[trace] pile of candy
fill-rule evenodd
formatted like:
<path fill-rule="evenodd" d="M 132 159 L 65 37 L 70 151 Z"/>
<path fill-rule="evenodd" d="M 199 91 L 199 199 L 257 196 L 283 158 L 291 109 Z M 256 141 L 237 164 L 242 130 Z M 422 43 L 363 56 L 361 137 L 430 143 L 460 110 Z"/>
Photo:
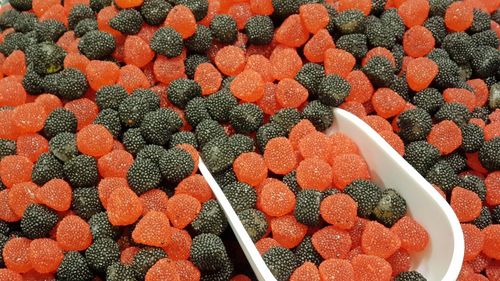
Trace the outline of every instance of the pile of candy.
<path fill-rule="evenodd" d="M 373 182 L 355 144 L 341 133 L 327 138 L 322 132 L 333 124 L 333 106 L 352 112 L 372 127 L 447 199 L 462 223 L 466 248 L 460 280 L 500 280 L 500 82 L 500 1 L 494 0 L 11 0 L 0 12 L 0 280 L 248 280 L 254 278 L 239 253 L 223 213 L 203 177 L 196 172 L 200 156 L 223 188 L 277 280 L 320 280 L 345 279 L 366 280 L 426 280 L 412 269 L 409 254 L 426 248 L 426 231 L 406 214 L 405 199 L 388 187 L 382 191 Z"/>

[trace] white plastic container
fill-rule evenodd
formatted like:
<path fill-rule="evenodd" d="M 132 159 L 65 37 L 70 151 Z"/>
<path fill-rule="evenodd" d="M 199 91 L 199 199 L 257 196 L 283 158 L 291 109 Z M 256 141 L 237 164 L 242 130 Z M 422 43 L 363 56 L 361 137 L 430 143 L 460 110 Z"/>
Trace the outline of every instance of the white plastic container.
<path fill-rule="evenodd" d="M 464 250 L 464 243 L 463 236 L 459 222 L 452 209 L 436 190 L 381 137 L 368 125 L 352 114 L 341 109 L 334 109 L 334 123 L 325 133 L 330 135 L 336 132 L 342 132 L 351 138 L 357 145 L 362 155 L 368 164 L 373 181 L 381 186 L 396 189 L 406 200 L 410 215 L 426 229 L 430 237 L 430 242 L 426 250 L 413 257 L 414 262 L 412 269 L 416 270 L 425 276 L 428 281 L 452 281 L 456 280 L 462 265 Z M 204 164 L 200 160 L 200 171 L 205 177 L 222 207 L 237 238 L 256 275 L 259 280 L 274 281 L 275 279 L 265 264 L 252 241 L 220 188 Z"/>

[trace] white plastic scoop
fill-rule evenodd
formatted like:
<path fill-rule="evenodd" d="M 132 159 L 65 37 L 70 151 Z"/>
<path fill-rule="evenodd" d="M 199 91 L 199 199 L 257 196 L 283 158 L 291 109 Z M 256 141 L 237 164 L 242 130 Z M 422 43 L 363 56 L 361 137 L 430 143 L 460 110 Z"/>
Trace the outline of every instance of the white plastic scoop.
<path fill-rule="evenodd" d="M 429 234 L 430 242 L 426 250 L 413 257 L 414 262 L 412 269 L 416 270 L 425 276 L 428 281 L 455 281 L 460 271 L 464 253 L 464 240 L 460 224 L 452 209 L 436 190 L 381 137 L 370 126 L 354 115 L 341 109 L 334 109 L 334 123 L 326 132 L 327 136 L 337 132 L 341 132 L 349 137 L 356 143 L 370 170 L 372 180 L 381 186 L 395 189 L 405 198 L 410 215 L 426 229 Z M 256 248 L 221 189 L 200 158 L 199 169 L 209 184 L 224 211 L 233 230 L 251 266 L 259 280 L 272 281 L 276 280 L 265 264 Z"/>

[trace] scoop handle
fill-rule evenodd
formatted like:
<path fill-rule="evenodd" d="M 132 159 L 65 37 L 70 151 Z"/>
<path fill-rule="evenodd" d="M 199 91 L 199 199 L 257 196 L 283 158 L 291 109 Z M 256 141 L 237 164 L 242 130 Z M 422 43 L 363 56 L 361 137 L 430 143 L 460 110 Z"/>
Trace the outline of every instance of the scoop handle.
<path fill-rule="evenodd" d="M 199 160 L 199 170 L 204 177 L 214 194 L 226 216 L 231 227 L 246 257 L 259 281 L 277 281 L 265 263 L 252 240 L 248 234 L 236 213 L 220 187 L 215 180 L 203 162 L 201 158 Z"/>

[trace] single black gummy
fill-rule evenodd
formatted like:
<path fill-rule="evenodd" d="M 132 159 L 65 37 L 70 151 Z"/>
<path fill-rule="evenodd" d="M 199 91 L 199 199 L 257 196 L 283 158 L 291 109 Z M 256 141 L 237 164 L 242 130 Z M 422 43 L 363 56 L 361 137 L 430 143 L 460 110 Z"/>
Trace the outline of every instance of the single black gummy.
<path fill-rule="evenodd" d="M 143 4 L 140 9 L 140 12 L 145 22 L 150 25 L 157 26 L 164 22 L 169 12 L 172 8 L 172 6 L 169 2 L 162 0 L 145 0 Z"/>
<path fill-rule="evenodd" d="M 433 114 L 441 108 L 444 104 L 444 100 L 442 95 L 437 89 L 433 88 L 427 88 L 420 91 L 413 96 L 413 103 L 415 106 L 424 110 L 431 114 Z"/>
<path fill-rule="evenodd" d="M 64 99 L 69 100 L 77 99 L 81 97 L 85 94 L 89 87 L 89 85 L 84 74 L 80 70 L 73 68 L 66 68 L 58 73 L 57 95 Z"/>
<path fill-rule="evenodd" d="M 34 30 L 38 21 L 36 16 L 34 14 L 26 12 L 24 12 L 19 14 L 19 15 L 16 19 L 13 25 L 14 30 L 18 32 L 26 33 Z"/>
<path fill-rule="evenodd" d="M 387 49 L 391 49 L 396 42 L 396 36 L 394 32 L 389 28 L 391 27 L 387 25 L 381 20 L 373 15 L 366 18 L 364 22 L 365 31 L 364 33 L 366 36 L 370 45 L 376 47 L 383 47 Z"/>
<path fill-rule="evenodd" d="M 349 83 L 344 79 L 336 74 L 331 75 L 327 75 L 321 80 L 318 91 L 319 100 L 324 104 L 328 106 L 338 106 L 343 103 L 345 99 L 349 94 L 351 87 Z"/>
<path fill-rule="evenodd" d="M 121 102 L 127 97 L 128 97 L 128 93 L 126 91 L 122 86 L 118 85 L 107 85 L 99 89 L 96 93 L 96 103 L 100 110 L 111 109 L 118 110 Z"/>
<path fill-rule="evenodd" d="M 266 234 L 268 227 L 268 223 L 265 214 L 258 210 L 253 208 L 252 208 L 237 212 L 239 218 L 245 229 L 254 243 L 261 239 Z"/>
<path fill-rule="evenodd" d="M 246 183 L 240 182 L 235 182 L 223 188 L 223 191 L 235 211 L 238 212 L 248 209 L 255 208 L 257 200 L 257 194 L 254 188 Z"/>
<path fill-rule="evenodd" d="M 394 76 L 394 69 L 391 63 L 387 58 L 380 56 L 376 56 L 371 58 L 362 69 L 366 75 L 375 86 L 381 87 L 389 85 L 392 80 Z"/>
<path fill-rule="evenodd" d="M 90 269 L 84 256 L 80 252 L 74 251 L 69 251 L 65 253 L 65 254 L 63 259 L 59 265 L 57 271 L 57 280 L 66 281 L 90 281 L 95 276 Z"/>
<path fill-rule="evenodd" d="M 79 51 L 90 59 L 92 60 L 103 59 L 111 55 L 114 51 L 116 47 L 116 43 L 114 37 L 110 34 L 106 32 L 100 31 L 90 31 L 81 37 L 78 47 Z"/>
<path fill-rule="evenodd" d="M 486 142 L 485 142 L 479 151 L 479 159 L 481 163 L 484 167 L 490 171 L 500 170 L 500 137 L 496 137 Z"/>
<path fill-rule="evenodd" d="M 459 183 L 459 179 L 455 173 L 453 169 L 447 162 L 443 161 L 439 161 L 439 162 L 432 166 L 427 173 L 425 177 L 429 182 L 438 186 L 445 192 L 449 192 Z"/>
<path fill-rule="evenodd" d="M 28 238 L 33 239 L 47 237 L 49 233 L 54 227 L 58 221 L 58 217 L 56 213 L 52 210 L 42 205 L 32 203 L 25 210 L 21 219 L 20 226 L 23 234 Z"/>
<path fill-rule="evenodd" d="M 337 48 L 344 50 L 351 53 L 355 57 L 359 59 L 365 56 L 368 50 L 367 39 L 365 35 L 356 33 L 357 34 L 347 34 L 339 37 L 336 43 Z"/>
<path fill-rule="evenodd" d="M 162 27 L 157 30 L 154 34 L 152 40 L 151 38 L 150 46 L 152 50 L 159 54 L 164 55 L 169 58 L 179 56 L 182 52 L 183 44 L 182 37 L 176 30 L 171 27 Z"/>
<path fill-rule="evenodd" d="M 109 220 L 106 212 L 100 212 L 91 216 L 88 222 L 92 234 L 93 240 L 97 240 L 103 238 L 107 238 L 116 239 L 119 234 L 119 227 L 112 225 Z"/>
<path fill-rule="evenodd" d="M 93 122 L 93 124 L 98 124 L 103 126 L 112 134 L 114 138 L 118 138 L 121 134 L 122 127 L 121 124 L 119 114 L 116 110 L 110 109 L 105 109 L 101 111 L 100 111 L 98 115 L 96 117 Z"/>
<path fill-rule="evenodd" d="M 480 46 L 467 51 L 470 53 L 470 60 L 472 68 L 475 74 L 481 78 L 485 78 L 488 77 L 493 76 L 496 72 L 500 63 L 500 55 L 499 51 L 495 48 L 490 46 Z"/>
<path fill-rule="evenodd" d="M 141 28 L 143 23 L 143 19 L 140 12 L 135 9 L 123 9 L 118 12 L 109 22 L 110 27 L 114 29 L 119 31 L 124 34 L 131 35 L 137 34 Z"/>
<path fill-rule="evenodd" d="M 183 5 L 189 8 L 192 12 L 195 17 L 196 21 L 200 21 L 207 16 L 209 4 L 207 0 L 174 0 L 175 5 Z"/>
<path fill-rule="evenodd" d="M 98 188 L 92 187 L 90 188 L 81 188 L 73 189 L 73 195 L 72 208 L 75 213 L 84 219 L 87 220 L 96 214 L 105 211 L 100 201 L 97 189 Z"/>
<path fill-rule="evenodd" d="M 2 44 L 0 44 L 0 52 L 4 54 L 5 56 L 9 56 L 10 54 L 16 50 L 20 50 L 23 51 L 35 42 L 31 42 L 25 34 L 18 32 L 13 32 L 6 35 Z"/>
<path fill-rule="evenodd" d="M 219 123 L 215 121 L 210 119 L 206 119 L 198 124 L 195 129 L 195 134 L 199 145 L 202 146 L 214 139 L 220 139 L 226 137 L 226 134 L 224 129 Z"/>
<path fill-rule="evenodd" d="M 371 214 L 379 202 L 382 197 L 382 191 L 380 187 L 374 183 L 368 180 L 358 179 L 360 180 L 355 180 L 351 183 L 345 188 L 344 192 L 352 198 L 358 205 L 357 214 L 361 217 L 368 218 Z"/>
<path fill-rule="evenodd" d="M 173 133 L 169 143 L 169 148 L 175 147 L 178 145 L 184 144 L 188 144 L 194 147 L 194 148 L 198 148 L 198 144 L 194 133 L 190 131 L 180 131 L 175 133 Z"/>
<path fill-rule="evenodd" d="M 227 89 L 223 89 L 208 96 L 205 101 L 206 108 L 212 119 L 213 119 L 219 122 L 225 122 L 229 121 L 230 117 L 230 111 L 238 105 L 238 101 L 231 92 Z"/>
<path fill-rule="evenodd" d="M 182 109 L 184 109 L 190 100 L 196 97 L 201 97 L 202 90 L 200 85 L 195 81 L 190 79 L 184 78 L 180 78 L 175 80 L 170 83 L 167 89 L 169 101 L 176 106 Z"/>
<path fill-rule="evenodd" d="M 212 199 L 203 203 L 202 208 L 198 215 L 190 224 L 193 230 L 198 234 L 204 233 L 209 234 L 213 234 L 219 236 L 225 231 L 228 225 L 227 219 L 225 215 L 218 202 Z"/>
<path fill-rule="evenodd" d="M 443 160 L 447 162 L 457 174 L 464 171 L 467 167 L 465 154 L 461 151 L 456 151 L 454 152 L 449 154 L 441 158 Z"/>
<path fill-rule="evenodd" d="M 476 33 L 470 36 L 475 46 L 489 46 L 496 49 L 500 45 L 500 41 L 495 31 L 490 29 L 484 31 Z"/>
<path fill-rule="evenodd" d="M 337 14 L 337 15 L 333 20 L 335 27 L 338 32 L 343 35 L 348 34 L 358 33 L 362 33 L 364 29 L 365 15 L 360 10 L 356 9 L 348 9 L 350 10 L 343 11 Z"/>
<path fill-rule="evenodd" d="M 146 274 L 149 269 L 159 260 L 168 256 L 163 249 L 154 247 L 145 247 L 140 249 L 134 257 L 131 265 L 135 273 L 135 277 L 139 280 L 144 280 Z"/>
<path fill-rule="evenodd" d="M 418 141 L 408 144 L 405 148 L 405 153 L 404 157 L 406 161 L 416 169 L 420 174 L 425 176 L 430 168 L 437 162 L 440 156 L 439 150 L 437 148 L 425 141 Z"/>
<path fill-rule="evenodd" d="M 392 8 L 385 11 L 381 14 L 380 18 L 383 24 L 388 27 L 388 28 L 394 35 L 397 40 L 401 40 L 405 31 L 405 26 L 403 21 L 401 17 L 400 17 L 396 8 Z"/>
<path fill-rule="evenodd" d="M 98 30 L 98 24 L 96 20 L 94 19 L 83 19 L 75 26 L 74 30 L 75 36 L 79 38 L 83 36 L 88 32 Z"/>
<path fill-rule="evenodd" d="M 311 98 L 317 98 L 319 90 L 319 86 L 321 81 L 325 75 L 324 67 L 319 64 L 309 62 L 305 63 L 295 76 L 295 80 L 307 89 Z"/>
<path fill-rule="evenodd" d="M 315 126 L 318 131 L 323 131 L 330 127 L 333 123 L 333 113 L 332 108 L 324 104 L 319 101 L 315 100 L 308 103 L 302 112 L 303 117 L 308 120 Z"/>
<path fill-rule="evenodd" d="M 55 74 L 50 74 L 43 77 L 41 83 L 42 89 L 43 87 L 43 92 L 53 94 L 58 96 L 59 86 L 58 82 L 60 78 L 60 73 L 53 73 Z M 41 77 L 43 76 L 38 76 Z"/>
<path fill-rule="evenodd" d="M 64 173 L 67 179 L 73 187 L 77 188 L 80 187 L 86 187 L 97 186 L 99 179 L 96 159 L 90 156 L 84 155 L 78 155 L 64 163 Z"/>
<path fill-rule="evenodd" d="M 446 103 L 435 113 L 434 118 L 438 121 L 449 120 L 454 122 L 460 127 L 461 127 L 468 123 L 471 117 L 471 113 L 466 106 L 460 103 Z"/>
<path fill-rule="evenodd" d="M 32 65 L 34 71 L 41 75 L 45 75 L 54 73 L 58 72 L 64 68 L 64 60 L 67 54 L 65 50 L 59 46 L 51 42 L 43 42 L 29 47 L 26 52 L 27 56 L 26 57 L 27 63 Z"/>
<path fill-rule="evenodd" d="M 190 37 L 185 41 L 185 45 L 188 49 L 190 51 L 194 53 L 204 54 L 211 47 L 212 43 L 212 36 L 211 32 L 209 28 L 203 25 L 198 24 L 196 28 L 196 32 Z M 169 93 L 169 98 L 170 96 L 170 91 Z"/>
<path fill-rule="evenodd" d="M 377 205 L 373 210 L 373 215 L 375 216 L 376 220 L 388 227 L 390 227 L 406 214 L 407 210 L 406 200 L 396 191 L 393 189 L 389 188 L 384 190 L 383 190 L 381 198 Z"/>
<path fill-rule="evenodd" d="M 317 266 L 319 266 L 323 260 L 323 259 L 319 253 L 317 252 L 312 243 L 312 236 L 307 235 L 309 236 L 305 236 L 301 243 L 294 249 L 294 253 L 300 265 L 306 262 L 311 262 L 315 264 Z"/>
<path fill-rule="evenodd" d="M 434 79 L 432 85 L 439 89 L 443 89 L 451 87 L 454 87 L 460 83 L 460 69 L 458 65 L 453 60 L 439 57 L 440 58 L 430 58 L 435 61 L 438 66 L 438 73 Z"/>
<path fill-rule="evenodd" d="M 399 135 L 404 141 L 409 142 L 421 140 L 425 140 L 432 127 L 432 119 L 429 113 L 428 114 L 424 109 L 417 108 L 413 109 L 407 110 L 401 113 L 398 118 L 398 127 L 400 128 Z"/>
<path fill-rule="evenodd" d="M 269 120 L 271 122 L 279 125 L 285 129 L 286 129 L 288 133 L 294 126 L 302 120 L 302 117 L 300 113 L 297 109 L 293 108 L 283 108 L 285 109 L 281 109 L 271 116 Z"/>
<path fill-rule="evenodd" d="M 209 170 L 215 173 L 219 173 L 225 170 L 231 166 L 236 157 L 236 153 L 230 143 L 227 137 L 221 137 L 212 139 L 202 146 L 201 153 L 201 157 Z"/>
<path fill-rule="evenodd" d="M 13 26 L 17 20 L 18 16 L 19 18 L 20 13 L 19 11 L 14 9 L 10 9 L 3 12 L 0 16 L 0 27 L 2 27 L 2 31 L 3 30 L 7 28 L 13 27 Z"/>
<path fill-rule="evenodd" d="M 288 280 L 291 275 L 295 269 L 299 266 L 297 258 L 292 251 L 286 248 L 279 246 L 271 248 L 265 253 L 261 256 L 271 272 L 278 281 L 283 281 Z"/>
<path fill-rule="evenodd" d="M 78 155 L 78 150 L 76 144 L 76 136 L 74 133 L 66 132 L 61 132 L 54 136 L 49 142 L 49 150 L 55 157 L 64 162 L 68 161 Z"/>
<path fill-rule="evenodd" d="M 136 155 L 140 150 L 144 148 L 147 144 L 143 137 L 141 133 L 141 129 L 139 128 L 131 128 L 124 132 L 122 141 L 125 147 L 125 149 L 133 155 Z"/>
<path fill-rule="evenodd" d="M 149 111 L 153 111 L 159 109 L 160 109 L 160 105 L 161 101 L 160 97 L 152 90 L 148 88 L 138 88 L 133 91 L 131 95 L 132 96 L 146 101 L 148 105 Z"/>
<path fill-rule="evenodd" d="M 463 32 L 455 32 L 453 33 L 449 33 L 444 39 L 442 43 L 442 48 L 446 50 L 450 56 L 450 58 L 458 64 L 463 64 L 468 62 L 473 45 L 472 39 L 467 33 Z"/>
<path fill-rule="evenodd" d="M 185 116 L 187 121 L 192 127 L 196 127 L 199 123 L 205 120 L 209 120 L 212 118 L 211 117 L 208 111 L 205 98 L 197 97 L 191 100 L 186 104 L 185 111 Z"/>
<path fill-rule="evenodd" d="M 159 164 L 160 171 L 163 178 L 167 182 L 176 184 L 188 176 L 193 172 L 194 168 L 194 161 L 192 157 L 188 152 L 183 149 L 176 147 L 168 149 L 166 153 L 164 153 L 160 159 Z"/>
<path fill-rule="evenodd" d="M 161 109 L 147 113 L 141 123 L 140 127 L 143 138 L 150 144 L 165 145 L 167 144 L 171 137 L 171 134 L 179 130 L 182 125 L 182 121 L 178 115 L 172 110 L 168 108 L 161 108 Z"/>
<path fill-rule="evenodd" d="M 487 227 L 493 223 L 492 218 L 491 212 L 487 206 L 483 206 L 481 209 L 480 215 L 475 219 L 472 221 L 472 225 L 473 224 L 480 229 L 483 229 Z"/>
<path fill-rule="evenodd" d="M 196 267 L 203 271 L 215 271 L 221 269 L 226 262 L 228 258 L 227 252 L 225 247 L 221 238 L 214 234 L 209 233 L 206 233 L 195 236 L 192 241 L 190 252 L 190 259 Z"/>
<path fill-rule="evenodd" d="M 213 37 L 217 40 L 222 43 L 231 44 L 236 41 L 238 29 L 237 28 L 236 22 L 230 15 L 222 14 L 214 17 L 210 23 L 209 27 L 212 32 Z"/>
<path fill-rule="evenodd" d="M 0 160 L 4 157 L 10 155 L 15 155 L 16 153 L 16 142 L 12 140 L 2 139 L 0 139 Z"/>
<path fill-rule="evenodd" d="M 44 91 L 44 82 L 42 76 L 37 73 L 34 69 L 34 65 L 28 65 L 27 68 L 26 73 L 22 81 L 22 84 L 27 93 L 31 95 L 38 95 L 43 93 Z"/>
<path fill-rule="evenodd" d="M 107 268 L 119 260 L 120 256 L 120 251 L 119 246 L 117 242 L 110 238 L 101 238 L 94 241 L 85 252 L 85 256 L 88 264 L 94 271 L 101 273 L 105 273 Z"/>
<path fill-rule="evenodd" d="M 31 177 L 33 182 L 40 186 L 53 179 L 64 179 L 63 165 L 51 152 L 47 152 L 40 155 L 32 169 L 32 173 Z"/>
<path fill-rule="evenodd" d="M 272 4 L 274 9 L 274 13 L 273 14 L 277 17 L 282 20 L 293 14 L 298 14 L 299 12 L 300 5 L 301 5 L 306 1 L 300 0 L 294 0 L 286 1 L 276 0 L 272 0 Z"/>
<path fill-rule="evenodd" d="M 10 0 L 9 2 L 12 7 L 20 11 L 27 11 L 31 9 L 32 9 L 32 0 Z"/>
<path fill-rule="evenodd" d="M 244 30 L 248 38 L 248 43 L 256 45 L 264 45 L 269 44 L 272 40 L 274 33 L 274 25 L 270 17 L 266 16 L 258 15 L 250 18 L 245 25 Z"/>
<path fill-rule="evenodd" d="M 256 151 L 255 150 L 255 144 L 254 140 L 250 137 L 245 135 L 239 134 L 234 134 L 228 138 L 228 142 L 234 152 L 234 154 L 236 157 L 243 153 Z"/>
<path fill-rule="evenodd" d="M 161 179 L 161 174 L 157 164 L 151 160 L 146 158 L 137 158 L 134 162 L 129 169 L 127 173 L 127 181 L 130 187 L 136 194 L 140 195 L 146 192 L 159 186 Z"/>
<path fill-rule="evenodd" d="M 490 29 L 490 24 L 491 20 L 490 15 L 486 12 L 480 9 L 474 8 L 473 13 L 473 20 L 472 24 L 469 28 L 468 31 L 472 33 L 476 33 L 484 31 Z"/>
<path fill-rule="evenodd" d="M 286 129 L 279 125 L 275 123 L 267 123 L 263 125 L 257 130 L 256 136 L 256 140 L 257 146 L 260 152 L 264 152 L 266 146 L 269 140 L 270 140 L 277 137 L 286 137 L 287 133 Z"/>
<path fill-rule="evenodd" d="M 406 74 L 401 75 L 403 76 L 395 76 L 391 82 L 389 84 L 389 88 L 395 92 L 402 97 L 406 101 L 410 101 L 412 96 L 407 82 L 406 75 Z"/>
<path fill-rule="evenodd" d="M 462 141 L 461 148 L 466 152 L 475 152 L 479 150 L 482 146 L 484 143 L 484 133 L 482 128 L 477 125 L 473 124 L 466 124 L 461 128 L 462 132 Z"/>
<path fill-rule="evenodd" d="M 294 212 L 293 214 L 298 222 L 310 226 L 317 226 L 321 223 L 320 214 L 320 206 L 322 198 L 322 193 L 316 190 L 312 189 L 305 189 L 298 192 L 296 196 L 296 202 Z"/>
<path fill-rule="evenodd" d="M 95 21 L 96 17 L 95 12 L 87 5 L 83 4 L 79 4 L 72 7 L 68 16 L 68 25 L 69 29 L 74 29 L 79 22 L 85 19 L 94 19 Z"/>
<path fill-rule="evenodd" d="M 264 114 L 261 108 L 256 105 L 252 103 L 246 103 L 235 106 L 231 111 L 229 118 L 230 123 L 235 130 L 240 133 L 250 133 L 256 131 L 262 123 L 264 118 Z"/>

